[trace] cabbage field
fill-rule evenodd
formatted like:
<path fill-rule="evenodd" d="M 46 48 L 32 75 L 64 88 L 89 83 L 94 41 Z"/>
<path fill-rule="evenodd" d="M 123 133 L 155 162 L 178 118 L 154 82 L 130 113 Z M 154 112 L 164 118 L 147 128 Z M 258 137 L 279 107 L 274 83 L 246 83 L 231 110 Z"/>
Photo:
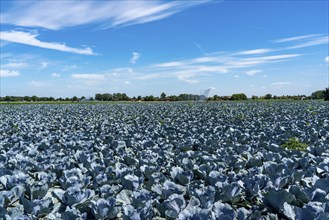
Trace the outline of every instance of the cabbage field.
<path fill-rule="evenodd" d="M 329 219 L 329 103 L 308 101 L 288 102 L 251 102 L 136 103 L 44 105 L 40 104 L 16 105 L 0 105 L 0 219 L 184 219 L 292 219 L 319 220 Z"/>

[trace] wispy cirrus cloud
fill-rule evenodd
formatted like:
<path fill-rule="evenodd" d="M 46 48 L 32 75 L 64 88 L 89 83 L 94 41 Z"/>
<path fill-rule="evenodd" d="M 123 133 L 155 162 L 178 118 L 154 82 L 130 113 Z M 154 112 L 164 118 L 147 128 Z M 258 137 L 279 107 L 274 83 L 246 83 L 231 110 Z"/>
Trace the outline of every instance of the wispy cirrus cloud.
<path fill-rule="evenodd" d="M 4 63 L 6 64 L 1 64 L 1 67 L 4 69 L 17 69 L 24 68 L 30 65 L 24 62 L 19 62 L 13 61 L 15 62 Z"/>
<path fill-rule="evenodd" d="M 181 72 L 176 74 L 177 79 L 191 84 L 194 84 L 199 82 L 196 78 L 195 80 L 196 73 L 192 72 Z"/>
<path fill-rule="evenodd" d="M 329 36 L 322 34 L 308 34 L 310 35 L 305 35 L 292 37 L 275 40 L 272 42 L 279 43 L 292 43 L 294 44 L 281 49 L 279 50 L 284 50 L 295 49 L 313 46 L 324 44 L 328 44 L 329 42 Z"/>
<path fill-rule="evenodd" d="M 231 54 L 227 54 L 225 55 L 221 55 L 217 56 L 196 58 L 170 62 L 155 64 L 151 67 L 158 69 L 185 69 L 189 68 L 193 69 L 197 71 L 210 72 L 216 72 L 227 73 L 231 69 L 248 67 L 263 64 L 277 62 L 282 62 L 295 57 L 301 56 L 301 54 L 284 54 L 268 56 L 250 57 L 241 57 L 235 56 Z"/>
<path fill-rule="evenodd" d="M 74 48 L 65 45 L 65 44 L 53 42 L 44 42 L 37 39 L 38 35 L 33 33 L 20 31 L 3 31 L 1 32 L 0 33 L 0 40 L 9 41 L 11 42 L 23 44 L 48 49 L 71 53 L 87 55 L 95 55 L 92 50 L 90 47 L 82 49 Z"/>
<path fill-rule="evenodd" d="M 274 86 L 280 86 L 289 85 L 292 83 L 288 82 L 275 82 L 271 84 Z"/>
<path fill-rule="evenodd" d="M 51 86 L 49 84 L 45 82 L 32 80 L 32 81 L 29 82 L 29 84 L 31 87 L 38 88 L 47 87 Z"/>
<path fill-rule="evenodd" d="M 202 54 L 206 56 L 207 55 L 209 54 L 204 50 L 202 46 L 196 42 L 193 42 L 193 43 L 199 50 Z"/>
<path fill-rule="evenodd" d="M 322 36 L 324 37 L 319 37 L 311 39 L 307 41 L 294 45 L 287 48 L 288 49 L 294 49 L 307 47 L 319 45 L 324 44 L 328 44 L 329 42 L 329 36 Z"/>
<path fill-rule="evenodd" d="M 135 64 L 136 64 L 136 62 L 140 59 L 141 55 L 141 54 L 137 52 L 133 52 L 132 55 L 132 59 L 131 57 L 130 63 Z"/>
<path fill-rule="evenodd" d="M 71 77 L 75 79 L 91 80 L 103 80 L 105 79 L 105 75 L 101 74 L 72 74 Z"/>
<path fill-rule="evenodd" d="M 265 48 L 261 49 L 257 49 L 253 50 L 242 51 L 237 53 L 239 55 L 255 55 L 268 53 L 274 50 L 266 48 Z"/>
<path fill-rule="evenodd" d="M 258 73 L 264 72 L 261 70 L 249 70 L 251 71 L 247 71 L 246 74 L 250 76 L 253 76 L 257 74 Z"/>
<path fill-rule="evenodd" d="M 310 35 L 306 35 L 291 37 L 278 39 L 273 41 L 273 42 L 277 43 L 281 43 L 295 41 L 305 40 L 320 36 L 322 35 L 320 34 L 308 34 Z"/>
<path fill-rule="evenodd" d="M 86 88 L 93 88 L 97 90 L 97 89 L 104 88 L 108 88 L 109 85 L 111 85 L 110 87 L 121 85 L 125 85 L 126 86 L 132 83 L 134 79 L 137 79 L 137 75 L 132 68 L 128 68 L 124 67 L 122 68 L 118 68 L 110 69 L 106 71 L 99 72 L 83 73 L 79 73 L 71 74 L 70 79 L 70 85 L 83 86 L 89 86 Z M 119 86 L 118 89 L 120 88 Z"/>
<path fill-rule="evenodd" d="M 15 10 L 8 10 L 7 12 L 1 13 L 0 18 L 1 23 L 25 27 L 37 27 L 55 30 L 80 25 L 92 23 L 99 23 L 101 28 L 105 29 L 118 26 L 125 26 L 150 22 L 160 20 L 168 17 L 194 6 L 210 2 L 209 0 L 195 1 L 173 1 L 169 2 L 157 0 L 149 1 L 144 0 L 138 1 L 69 1 L 55 1 L 48 0 L 44 1 L 32 1 L 27 3 L 19 2 L 14 5 Z"/>
<path fill-rule="evenodd" d="M 41 65 L 41 69 L 43 69 L 47 68 L 50 64 L 49 62 L 41 62 L 40 65 Z"/>
<path fill-rule="evenodd" d="M 59 73 L 52 73 L 51 76 L 53 78 L 60 78 L 61 76 L 61 74 Z"/>
<path fill-rule="evenodd" d="M 171 77 L 175 77 L 179 80 L 189 83 L 199 83 L 198 77 L 203 76 L 210 74 L 223 74 L 231 72 L 234 70 L 253 67 L 271 63 L 283 62 L 302 55 L 303 54 L 283 54 L 267 56 L 254 56 L 254 54 L 250 57 L 242 56 L 238 53 L 228 53 L 226 54 L 218 52 L 208 56 L 182 60 L 179 60 L 163 63 L 154 64 L 143 71 L 145 73 L 151 73 L 149 74 L 145 74 L 137 79 L 147 80 L 157 78 Z M 247 71 L 247 75 L 254 75 L 263 71 L 256 69 Z"/>
<path fill-rule="evenodd" d="M 8 77 L 16 77 L 20 75 L 19 71 L 14 70 L 0 69 L 0 76 L 1 78 Z"/>
<path fill-rule="evenodd" d="M 78 66 L 74 64 L 75 65 L 67 65 L 62 68 L 61 71 L 66 72 L 64 71 L 69 71 L 74 70 L 80 68 Z"/>

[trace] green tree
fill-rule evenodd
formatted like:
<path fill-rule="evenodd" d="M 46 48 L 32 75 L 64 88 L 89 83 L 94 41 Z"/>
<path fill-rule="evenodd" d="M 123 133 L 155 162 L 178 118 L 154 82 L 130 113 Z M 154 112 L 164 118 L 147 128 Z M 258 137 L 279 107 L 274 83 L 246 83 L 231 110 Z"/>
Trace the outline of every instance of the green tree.
<path fill-rule="evenodd" d="M 216 95 L 214 95 L 213 98 L 214 101 L 219 101 L 221 99 L 220 96 Z"/>
<path fill-rule="evenodd" d="M 4 99 L 4 101 L 8 102 L 11 101 L 11 97 L 9 96 L 5 96 Z"/>
<path fill-rule="evenodd" d="M 247 96 L 243 93 L 238 93 L 240 94 L 234 94 L 231 96 L 231 100 L 247 100 Z"/>
<path fill-rule="evenodd" d="M 329 88 L 326 88 L 324 92 L 324 99 L 325 101 L 329 101 Z"/>
<path fill-rule="evenodd" d="M 113 95 L 109 93 L 106 93 L 102 94 L 102 100 L 105 101 L 117 101 L 116 98 L 116 94 L 113 94 Z"/>
<path fill-rule="evenodd" d="M 322 90 L 317 90 L 319 91 L 316 91 L 311 94 L 311 98 L 314 99 L 323 99 L 324 97 L 324 92 L 326 91 Z"/>
<path fill-rule="evenodd" d="M 96 94 L 95 95 L 95 99 L 98 101 L 103 101 L 103 94 L 98 94 L 100 93 Z"/>
<path fill-rule="evenodd" d="M 31 99 L 33 102 L 37 101 L 38 97 L 34 95 L 31 97 Z"/>
<path fill-rule="evenodd" d="M 160 96 L 161 100 L 164 101 L 165 101 L 166 97 L 166 95 L 163 91 Z"/>
<path fill-rule="evenodd" d="M 171 101 L 178 101 L 179 100 L 177 96 L 173 95 L 172 95 L 167 98 Z"/>
<path fill-rule="evenodd" d="M 144 101 L 155 101 L 155 97 L 152 95 L 148 96 L 146 96 L 144 97 Z"/>
<path fill-rule="evenodd" d="M 266 100 L 272 99 L 272 95 L 270 94 L 266 94 L 264 97 L 264 99 L 268 99 Z"/>
<path fill-rule="evenodd" d="M 72 101 L 77 101 L 79 99 L 75 96 L 73 96 Z"/>
<path fill-rule="evenodd" d="M 24 101 L 28 101 L 27 102 L 31 101 L 31 98 L 28 96 L 24 96 Z"/>

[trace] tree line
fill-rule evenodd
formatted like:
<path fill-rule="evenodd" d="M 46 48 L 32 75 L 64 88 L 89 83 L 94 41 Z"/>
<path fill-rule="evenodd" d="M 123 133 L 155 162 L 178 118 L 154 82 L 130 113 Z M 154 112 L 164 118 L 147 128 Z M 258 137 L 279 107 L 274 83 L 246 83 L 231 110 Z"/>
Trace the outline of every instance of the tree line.
<path fill-rule="evenodd" d="M 63 98 L 46 97 L 28 96 L 10 96 L 0 97 L 0 102 L 43 102 L 64 101 L 68 102 L 91 101 L 150 101 L 198 101 L 202 100 L 211 101 L 248 100 L 248 97 L 243 93 L 234 94 L 230 96 L 222 96 L 216 95 L 209 97 L 202 95 L 188 94 L 184 93 L 179 95 L 171 95 L 167 96 L 163 91 L 158 98 L 152 95 L 146 96 L 129 97 L 126 93 L 107 93 L 101 94 L 99 93 L 95 94 L 95 97 L 86 98 L 85 96 L 79 97 L 76 96 Z M 324 90 L 320 90 L 313 92 L 310 96 L 302 95 L 288 95 L 278 96 L 270 94 L 267 94 L 263 96 L 256 96 L 254 95 L 250 98 L 253 100 L 314 100 L 323 99 L 329 102 L 329 88 Z"/>
<path fill-rule="evenodd" d="M 168 96 L 163 92 L 162 92 L 159 97 L 158 97 L 151 95 L 142 97 L 142 96 L 133 97 L 129 97 L 124 93 L 117 93 L 111 94 L 107 93 L 103 94 L 96 94 L 95 96 L 95 100 L 100 101 L 193 101 L 204 100 L 208 97 L 202 96 L 204 95 L 185 94 L 181 94 L 177 96 L 176 95 L 172 95 Z"/>

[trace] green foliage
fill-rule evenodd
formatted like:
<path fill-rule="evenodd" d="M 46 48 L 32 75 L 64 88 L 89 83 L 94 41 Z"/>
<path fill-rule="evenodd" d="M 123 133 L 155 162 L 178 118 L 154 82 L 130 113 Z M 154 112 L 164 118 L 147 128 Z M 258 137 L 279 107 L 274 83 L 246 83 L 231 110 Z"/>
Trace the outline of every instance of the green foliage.
<path fill-rule="evenodd" d="M 290 150 L 297 150 L 302 151 L 306 150 L 307 146 L 308 145 L 300 141 L 296 138 L 289 138 L 286 142 L 282 144 L 282 148 L 283 147 Z"/>
<path fill-rule="evenodd" d="M 272 95 L 270 94 L 266 94 L 264 98 L 265 99 L 272 99 Z"/>
<path fill-rule="evenodd" d="M 223 96 L 215 95 L 212 97 L 208 97 L 201 95 L 189 94 L 185 93 L 177 95 L 167 95 L 166 93 L 162 92 L 159 97 L 151 96 L 153 95 L 141 97 L 141 96 L 131 98 L 125 93 L 112 93 L 114 94 L 106 93 L 102 94 L 98 93 L 89 100 L 102 101 L 197 101 L 201 100 L 216 101 L 239 101 L 248 100 L 247 96 L 243 93 L 238 93 L 231 96 Z M 34 95 L 32 96 L 10 96 L 0 97 L 0 102 L 13 103 L 23 103 L 27 102 L 31 103 L 42 102 L 77 102 L 86 99 L 85 95 L 80 98 L 76 96 L 63 98 L 63 97 L 56 98 L 52 97 L 39 97 Z M 311 96 L 299 95 L 287 95 L 279 96 L 268 94 L 264 96 L 257 96 L 253 95 L 250 99 L 255 100 L 298 100 L 319 99 L 323 99 L 329 102 L 329 87 L 324 90 L 320 90 L 313 92 Z"/>
<path fill-rule="evenodd" d="M 144 101 L 156 101 L 156 98 L 152 95 L 148 96 L 146 96 L 144 97 Z"/>
<path fill-rule="evenodd" d="M 325 101 L 329 101 L 329 88 L 326 88 L 326 89 L 323 94 L 324 95 L 324 99 Z"/>
<path fill-rule="evenodd" d="M 311 98 L 314 99 L 323 99 L 324 97 L 324 92 L 326 91 L 322 90 L 317 90 L 319 91 L 316 91 L 311 94 Z"/>
<path fill-rule="evenodd" d="M 214 95 L 213 98 L 214 101 L 218 101 L 221 100 L 221 97 L 217 95 Z"/>
<path fill-rule="evenodd" d="M 166 95 L 163 91 L 160 96 L 161 100 L 164 101 L 166 100 Z"/>
<path fill-rule="evenodd" d="M 247 100 L 247 96 L 243 93 L 239 93 L 241 94 L 234 94 L 231 96 L 231 100 Z"/>
<path fill-rule="evenodd" d="M 131 99 L 125 94 L 127 93 L 114 93 L 112 94 L 106 93 L 102 94 L 95 94 L 95 100 L 100 101 L 128 101 Z"/>

